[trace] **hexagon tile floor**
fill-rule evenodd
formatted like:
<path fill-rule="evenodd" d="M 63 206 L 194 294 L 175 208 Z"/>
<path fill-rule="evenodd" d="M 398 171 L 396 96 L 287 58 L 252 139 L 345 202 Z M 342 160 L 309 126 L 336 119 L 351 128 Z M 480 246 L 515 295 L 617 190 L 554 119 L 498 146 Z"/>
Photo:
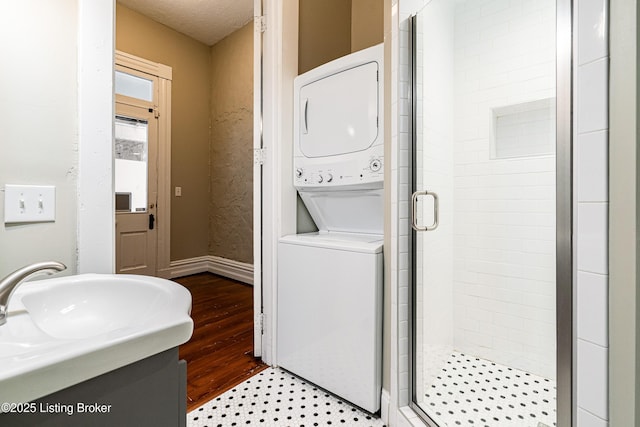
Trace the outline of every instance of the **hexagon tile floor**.
<path fill-rule="evenodd" d="M 554 381 L 484 359 L 474 357 L 457 352 L 453 352 L 433 383 L 425 388 L 424 400 L 420 405 L 440 426 L 523 427 L 551 427 L 556 425 L 556 385 Z"/>
<path fill-rule="evenodd" d="M 245 426 L 293 427 L 332 426 L 367 427 L 385 427 L 381 420 L 355 407 L 285 371 L 275 368 L 268 368 L 239 385 L 187 414 L 187 427 L 222 427 Z"/>

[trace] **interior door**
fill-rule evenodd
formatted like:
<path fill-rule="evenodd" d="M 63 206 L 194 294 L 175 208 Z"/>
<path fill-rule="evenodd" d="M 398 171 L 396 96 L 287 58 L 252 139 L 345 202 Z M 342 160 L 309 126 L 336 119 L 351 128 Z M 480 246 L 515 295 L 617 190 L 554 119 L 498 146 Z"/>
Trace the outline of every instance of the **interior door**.
<path fill-rule="evenodd" d="M 253 57 L 254 69 L 254 112 L 253 141 L 254 155 L 253 178 L 253 292 L 254 303 L 253 305 L 254 319 L 254 357 L 262 357 L 263 312 L 262 301 L 262 167 L 263 161 L 262 138 L 262 33 L 263 29 L 262 12 L 262 0 L 254 0 L 254 53 Z"/>
<path fill-rule="evenodd" d="M 115 122 L 115 148 L 116 248 L 116 273 L 156 275 L 157 243 L 156 211 L 157 199 L 157 149 L 158 127 L 154 109 L 117 102 Z"/>

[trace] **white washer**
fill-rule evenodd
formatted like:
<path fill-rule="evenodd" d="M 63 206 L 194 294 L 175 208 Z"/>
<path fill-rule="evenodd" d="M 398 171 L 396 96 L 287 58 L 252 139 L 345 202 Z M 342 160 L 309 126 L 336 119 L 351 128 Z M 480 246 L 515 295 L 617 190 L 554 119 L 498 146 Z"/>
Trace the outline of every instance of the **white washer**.
<path fill-rule="evenodd" d="M 279 241 L 278 330 L 278 364 L 284 368 L 374 414 L 380 407 L 381 379 L 382 303 L 383 265 L 381 236 L 333 233 L 312 233 L 284 237 Z"/>

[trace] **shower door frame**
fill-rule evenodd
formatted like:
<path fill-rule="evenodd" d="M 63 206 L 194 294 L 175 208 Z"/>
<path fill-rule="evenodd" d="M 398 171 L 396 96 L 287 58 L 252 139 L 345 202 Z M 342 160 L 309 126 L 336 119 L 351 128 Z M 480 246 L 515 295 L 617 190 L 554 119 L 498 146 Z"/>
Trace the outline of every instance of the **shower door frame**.
<path fill-rule="evenodd" d="M 556 0 L 556 368 L 556 425 L 560 427 L 570 427 L 576 423 L 575 372 L 575 360 L 574 339 L 575 333 L 574 286 L 575 268 L 573 256 L 574 246 L 573 236 L 572 127 L 573 67 L 572 57 L 573 47 L 572 33 L 573 25 L 573 0 Z M 437 425 L 416 402 L 416 356 L 415 352 L 416 334 L 416 305 L 417 297 L 416 256 L 417 232 L 409 225 L 409 272 L 410 301 L 409 308 L 409 376 L 410 386 L 409 405 L 428 426 L 437 427 Z M 414 155 L 417 148 L 417 129 L 415 115 L 417 108 L 417 72 L 414 52 L 416 44 L 416 14 L 409 19 L 409 47 L 411 92 L 409 97 L 411 144 L 409 152 L 410 178 L 409 201 L 413 192 L 417 190 L 417 173 Z"/>

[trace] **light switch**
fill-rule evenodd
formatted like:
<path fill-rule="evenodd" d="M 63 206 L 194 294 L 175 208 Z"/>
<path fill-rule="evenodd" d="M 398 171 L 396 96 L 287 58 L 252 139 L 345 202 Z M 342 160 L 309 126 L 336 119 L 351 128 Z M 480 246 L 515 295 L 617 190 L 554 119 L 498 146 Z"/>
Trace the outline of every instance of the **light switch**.
<path fill-rule="evenodd" d="M 177 197 L 181 197 L 182 195 L 182 188 L 177 186 L 175 188 L 175 196 Z"/>
<path fill-rule="evenodd" d="M 15 185 L 6 184 L 5 189 L 4 218 L 4 223 L 17 223 L 46 222 L 55 221 L 55 186 Z"/>

